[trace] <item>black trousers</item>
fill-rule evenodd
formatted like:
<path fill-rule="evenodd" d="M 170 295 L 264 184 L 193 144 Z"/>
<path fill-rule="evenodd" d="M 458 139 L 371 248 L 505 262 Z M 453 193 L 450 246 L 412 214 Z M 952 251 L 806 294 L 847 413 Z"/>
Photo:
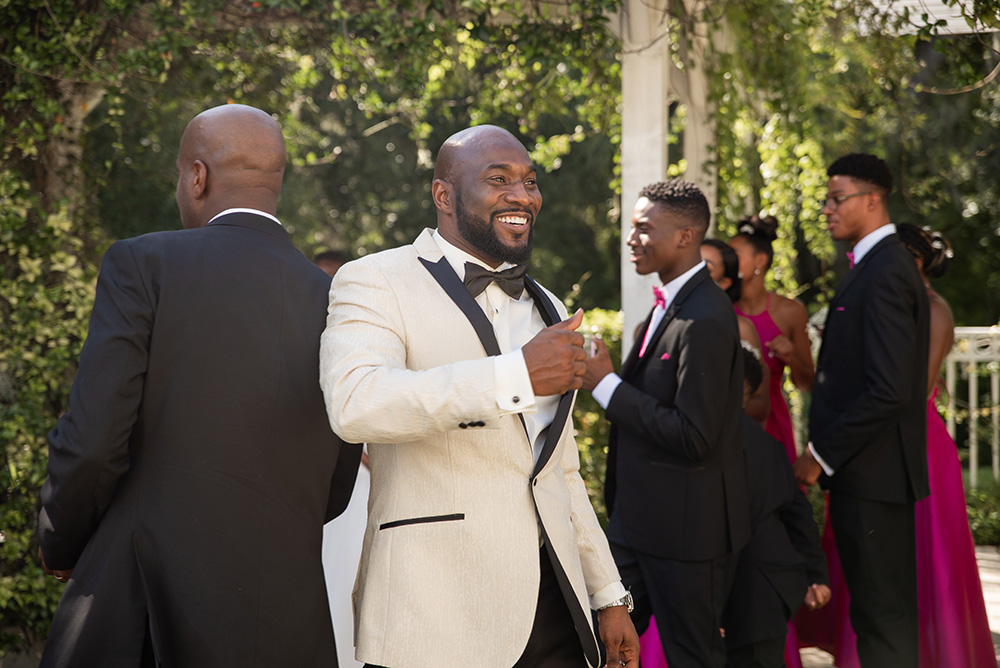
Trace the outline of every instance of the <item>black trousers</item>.
<path fill-rule="evenodd" d="M 540 566 L 541 574 L 537 607 L 532 630 L 524 650 L 513 668 L 588 668 L 580 638 L 577 632 L 567 603 L 560 589 L 552 564 L 544 546 L 540 551 Z M 384 668 L 369 664 L 365 664 L 366 668 Z"/>
<path fill-rule="evenodd" d="M 726 649 L 719 630 L 722 613 L 728 593 L 727 578 L 732 561 L 725 556 L 710 560 L 688 562 L 665 559 L 633 551 L 613 528 L 609 527 L 608 535 L 612 552 L 624 585 L 631 590 L 635 606 L 631 619 L 640 635 L 647 629 L 651 615 L 655 615 L 660 638 L 669 668 L 724 668 L 726 661 Z"/>
<path fill-rule="evenodd" d="M 857 637 L 857 648 L 861 665 L 865 668 L 917 668 L 919 639 L 918 630 L 915 530 L 914 504 L 870 501 L 831 491 L 829 509 L 837 547 L 851 599 L 850 618 Z"/>
<path fill-rule="evenodd" d="M 786 638 L 782 636 L 777 638 L 752 643 L 728 650 L 726 668 L 786 668 L 784 653 Z"/>

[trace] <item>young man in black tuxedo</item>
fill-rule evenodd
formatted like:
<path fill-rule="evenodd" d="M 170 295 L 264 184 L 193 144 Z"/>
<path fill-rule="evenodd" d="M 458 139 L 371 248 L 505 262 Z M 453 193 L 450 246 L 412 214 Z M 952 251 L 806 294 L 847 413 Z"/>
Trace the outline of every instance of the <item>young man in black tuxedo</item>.
<path fill-rule="evenodd" d="M 205 111 L 190 122 L 182 138 L 178 159 L 177 200 L 185 229 L 154 233 L 114 243 L 104 256 L 86 342 L 71 393 L 69 409 L 49 435 L 48 477 L 42 490 L 39 535 L 43 563 L 66 587 L 54 617 L 41 665 L 45 667 L 112 666 L 258 667 L 338 665 L 320 555 L 323 525 L 342 511 L 350 497 L 360 458 L 360 446 L 345 446 L 330 428 L 319 384 L 319 348 L 326 317 L 330 278 L 297 250 L 275 214 L 286 160 L 282 131 L 268 113 L 243 105 L 226 105 Z"/>
<path fill-rule="evenodd" d="M 928 494 L 926 439 L 926 382 L 929 339 L 929 310 L 927 293 L 912 257 L 899 241 L 889 218 L 887 203 L 893 179 L 885 163 L 873 155 L 852 154 L 835 161 L 828 170 L 828 193 L 823 210 L 832 238 L 852 245 L 852 267 L 829 305 L 810 410 L 810 443 L 795 465 L 797 479 L 808 486 L 819 482 L 829 493 L 829 509 L 837 546 L 851 598 L 850 618 L 858 637 L 858 655 L 864 668 L 917 668 L 918 645 L 914 503 Z"/>
<path fill-rule="evenodd" d="M 670 668 L 720 668 L 725 665 L 725 649 L 719 628 L 726 597 L 726 573 L 732 557 L 749 539 L 746 486 L 740 437 L 743 364 L 735 315 L 729 298 L 713 281 L 700 255 L 700 245 L 709 225 L 710 214 L 707 200 L 694 184 L 677 179 L 646 186 L 636 204 L 628 243 L 639 274 L 657 273 L 661 281 L 655 305 L 618 377 L 605 347 L 599 341 L 596 356 L 589 358 L 583 384 L 605 408 L 612 426 L 609 446 L 606 497 L 610 518 L 607 534 L 624 583 L 631 588 L 635 605 L 634 620 L 640 633 L 647 627 L 650 613 L 654 613 Z"/>

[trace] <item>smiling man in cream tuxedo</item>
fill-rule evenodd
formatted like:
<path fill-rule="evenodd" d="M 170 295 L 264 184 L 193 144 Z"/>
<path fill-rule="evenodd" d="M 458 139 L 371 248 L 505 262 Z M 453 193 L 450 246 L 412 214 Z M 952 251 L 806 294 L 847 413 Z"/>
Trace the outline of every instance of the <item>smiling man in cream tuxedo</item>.
<path fill-rule="evenodd" d="M 584 370 L 580 312 L 568 319 L 563 305 L 524 273 L 541 196 L 527 151 L 510 133 L 493 125 L 466 129 L 448 139 L 439 152 L 432 189 L 438 228 L 424 231 L 412 245 L 379 253 L 345 265 L 333 281 L 327 328 L 321 342 L 321 379 L 332 426 L 344 438 L 368 442 L 372 476 L 368 523 L 355 598 L 358 658 L 369 665 L 393 668 L 432 668 L 442 664 L 487 668 L 582 667 L 600 662 L 591 623 L 591 610 L 596 610 L 609 665 L 637 668 L 638 640 L 628 616 L 630 603 L 579 474 L 579 460 L 569 413 Z"/>

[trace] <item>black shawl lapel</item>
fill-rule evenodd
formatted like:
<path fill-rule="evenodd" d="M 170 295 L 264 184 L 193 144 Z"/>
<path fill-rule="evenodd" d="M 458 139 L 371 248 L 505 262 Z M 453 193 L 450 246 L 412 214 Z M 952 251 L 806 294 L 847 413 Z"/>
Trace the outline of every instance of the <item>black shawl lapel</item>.
<path fill-rule="evenodd" d="M 460 309 L 471 323 L 479 338 L 487 355 L 496 357 L 501 352 L 491 323 L 481 308 L 448 262 L 447 258 L 443 257 L 435 263 L 421 257 L 420 261 Z"/>
<path fill-rule="evenodd" d="M 567 422 L 569 411 L 574 393 L 570 391 L 562 395 L 555 415 L 546 434 L 544 443 L 533 473 L 532 477 L 537 476 L 549 460 L 556 447 Z M 551 301 L 541 288 L 531 277 L 525 275 L 525 287 L 534 301 L 546 325 L 550 326 L 559 321 L 558 313 Z"/>

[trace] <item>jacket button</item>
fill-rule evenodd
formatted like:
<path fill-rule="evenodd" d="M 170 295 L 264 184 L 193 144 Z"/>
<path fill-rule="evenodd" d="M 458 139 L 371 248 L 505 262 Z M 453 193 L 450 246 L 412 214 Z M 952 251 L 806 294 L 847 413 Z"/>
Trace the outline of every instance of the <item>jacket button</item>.
<path fill-rule="evenodd" d="M 512 401 L 514 404 L 518 404 L 520 401 L 520 397 L 518 396 L 514 396 L 512 397 Z"/>
<path fill-rule="evenodd" d="M 466 423 L 464 422 L 460 422 L 458 426 L 462 429 L 466 429 L 469 425 Z"/>
<path fill-rule="evenodd" d="M 474 423 L 474 426 L 479 427 L 485 427 L 485 422 L 483 421 L 478 421 Z"/>

